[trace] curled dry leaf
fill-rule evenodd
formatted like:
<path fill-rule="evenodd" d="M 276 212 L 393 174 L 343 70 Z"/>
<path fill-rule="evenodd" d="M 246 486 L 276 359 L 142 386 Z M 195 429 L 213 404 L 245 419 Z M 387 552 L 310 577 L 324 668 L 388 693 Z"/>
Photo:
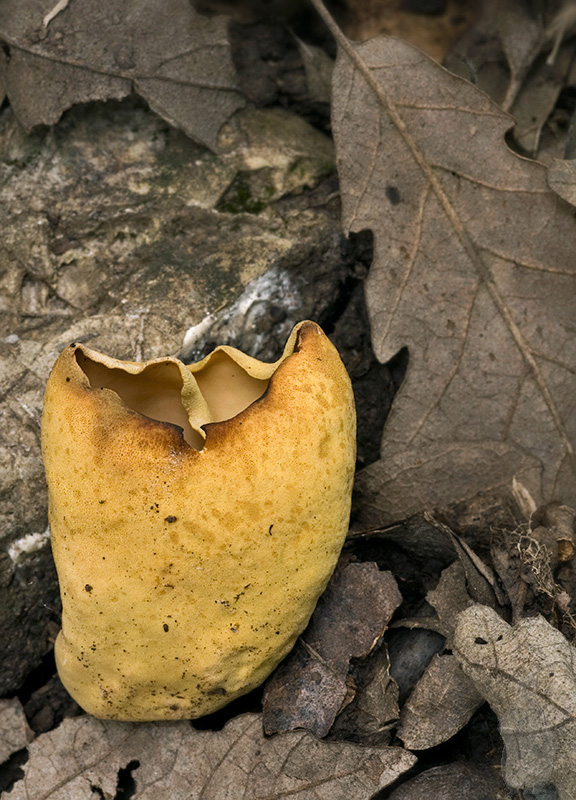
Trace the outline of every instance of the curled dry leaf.
<path fill-rule="evenodd" d="M 462 564 L 458 559 L 443 571 L 436 587 L 427 593 L 426 600 L 436 611 L 439 623 L 436 629 L 446 637 L 448 646 L 450 648 L 458 614 L 466 608 L 474 604 L 466 588 L 466 574 Z"/>
<path fill-rule="evenodd" d="M 331 733 L 334 738 L 371 744 L 387 744 L 391 738 L 390 730 L 399 718 L 398 685 L 390 674 L 390 661 L 387 647 L 383 642 L 371 655 L 367 662 L 358 665 L 354 673 L 355 694 L 352 700 L 337 717 L 331 729 Z"/>
<path fill-rule="evenodd" d="M 493 572 L 461 537 L 456 534 L 447 526 L 435 519 L 433 515 L 425 511 L 424 516 L 430 523 L 443 532 L 452 543 L 455 552 L 464 571 L 468 593 L 475 601 L 495 607 L 497 601 L 503 603 L 504 599 Z"/>
<path fill-rule="evenodd" d="M 456 558 L 442 571 L 435 588 L 427 591 L 426 602 L 436 610 L 436 617 L 424 614 L 397 621 L 392 627 L 423 628 L 438 632 L 446 638 L 446 646 L 450 648 L 458 614 L 474 602 L 483 603 L 494 608 L 505 603 L 506 599 L 491 568 L 483 562 L 462 538 L 428 512 L 423 512 L 397 526 L 391 526 L 385 533 L 384 539 L 397 540 L 400 545 L 414 560 L 418 560 L 422 551 L 426 552 L 434 543 L 439 543 L 435 556 L 438 560 L 449 547 Z M 403 542 L 397 535 L 398 530 L 409 532 Z"/>
<path fill-rule="evenodd" d="M 505 746 L 504 778 L 511 787 L 528 790 L 541 785 L 554 784 L 561 800 L 572 800 L 576 795 L 576 651 L 561 633 L 540 616 L 521 620 L 512 628 L 494 611 L 486 606 L 475 605 L 461 613 L 454 638 L 454 652 L 464 672 L 471 678 L 480 694 L 487 700 L 499 718 L 500 730 Z"/>
<path fill-rule="evenodd" d="M 407 516 L 423 507 L 435 507 L 510 483 L 516 474 L 538 502 L 556 496 L 570 503 L 576 501 L 575 456 L 576 416 L 571 411 L 576 390 L 576 350 L 573 346 L 573 323 L 576 316 L 576 266 L 573 258 L 576 224 L 572 210 L 547 188 L 544 166 L 513 154 L 503 138 L 513 121 L 476 88 L 443 69 L 415 49 L 394 39 L 381 39 L 354 46 L 338 34 L 341 47 L 333 83 L 333 122 L 342 190 L 344 228 L 349 231 L 374 230 L 376 255 L 365 287 L 375 353 L 385 363 L 407 345 L 410 358 L 406 379 L 396 396 L 384 430 L 380 460 L 363 471 L 360 483 L 368 513 L 384 522 Z"/>
<path fill-rule="evenodd" d="M 271 800 L 295 796 L 302 800 L 315 800 L 321 796 L 337 800 L 369 800 L 375 792 L 391 783 L 415 763 L 415 756 L 400 748 L 370 748 L 341 742 L 322 742 L 306 732 L 295 732 L 268 739 L 263 736 L 260 715 L 250 714 L 234 718 L 222 731 L 212 732 L 194 730 L 188 722 L 136 724 L 100 721 L 88 716 L 66 720 L 54 731 L 40 736 L 29 747 L 30 758 L 23 768 L 24 776 L 14 787 L 10 795 L 11 800 L 71 800 L 93 800 L 95 796 L 115 797 L 118 770 L 130 771 L 135 784 L 134 800 L 157 800 L 160 796 L 174 800 L 222 800 L 228 798 Z"/>
<path fill-rule="evenodd" d="M 474 712 L 484 701 L 472 682 L 463 672 L 453 655 L 436 655 L 426 669 L 401 711 L 398 735 L 407 748 L 419 750 L 433 747 L 447 740 L 457 733 L 469 720 Z"/>
<path fill-rule="evenodd" d="M 326 736 L 342 706 L 354 696 L 354 689 L 347 682 L 350 659 L 365 657 L 370 653 L 386 629 L 392 615 L 402 599 L 395 580 L 390 572 L 380 572 L 375 563 L 353 563 L 338 568 L 318 603 L 307 629 L 302 635 L 294 652 L 286 659 L 267 684 L 263 702 L 265 731 L 269 734 L 300 728 L 311 730 L 318 736 Z"/>
<path fill-rule="evenodd" d="M 462 762 L 456 762 L 451 764 L 431 768 L 410 780 L 397 789 L 389 796 L 389 800 L 421 800 L 425 798 L 429 800 L 478 800 L 510 800 L 510 795 L 500 775 L 498 770 Z"/>
<path fill-rule="evenodd" d="M 400 628 L 425 629 L 436 632 L 445 637 L 446 648 L 451 648 L 454 631 L 459 613 L 474 603 L 467 588 L 467 578 L 465 569 L 460 560 L 455 560 L 452 564 L 443 570 L 435 588 L 428 591 L 426 595 L 426 602 L 436 611 L 436 616 L 426 616 L 423 611 L 421 616 L 402 619 L 396 622 L 394 627 Z"/>
<path fill-rule="evenodd" d="M 193 10 L 188 0 L 166 0 L 160 4 L 153 1 L 121 0 L 114 4 L 113 13 L 104 13 L 101 5 L 90 0 L 75 0 L 50 18 L 55 0 L 4 0 L 0 6 L 0 39 L 9 55 L 0 65 L 0 77 L 17 118 L 27 130 L 38 124 L 55 124 L 65 110 L 75 103 L 122 98 L 134 91 L 146 100 L 154 111 L 197 141 L 215 150 L 219 128 L 244 102 L 237 86 L 226 33 L 226 20 L 221 17 L 205 18 Z"/>

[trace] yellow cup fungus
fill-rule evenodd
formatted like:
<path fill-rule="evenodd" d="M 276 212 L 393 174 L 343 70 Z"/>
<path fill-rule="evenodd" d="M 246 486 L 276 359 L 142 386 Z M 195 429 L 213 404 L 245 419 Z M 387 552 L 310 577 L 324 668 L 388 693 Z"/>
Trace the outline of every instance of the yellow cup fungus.
<path fill-rule="evenodd" d="M 62 627 L 56 642 L 57 667 L 63 684 L 81 706 L 96 717 L 123 720 L 166 720 L 198 717 L 214 711 L 260 684 L 293 646 L 305 626 L 335 566 L 347 531 L 355 456 L 355 414 L 350 381 L 335 348 L 315 322 L 304 321 L 295 327 L 278 362 L 265 364 L 230 347 L 220 346 L 198 363 L 186 365 L 171 356 L 140 363 L 119 361 L 73 342 L 55 362 L 46 390 L 42 427 L 42 446 L 49 491 L 52 543 L 62 598 Z"/>

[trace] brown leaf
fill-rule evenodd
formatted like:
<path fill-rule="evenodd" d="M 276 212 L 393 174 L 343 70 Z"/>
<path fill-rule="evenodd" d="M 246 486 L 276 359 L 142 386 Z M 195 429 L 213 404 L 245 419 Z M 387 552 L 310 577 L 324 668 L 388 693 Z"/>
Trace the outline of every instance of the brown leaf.
<path fill-rule="evenodd" d="M 559 159 L 555 159 L 550 166 L 547 174 L 548 184 L 553 191 L 573 206 L 576 206 L 576 159 L 569 159 L 563 160 Z"/>
<path fill-rule="evenodd" d="M 495 607 L 496 601 L 503 603 L 504 599 L 493 572 L 461 537 L 457 535 L 446 525 L 436 520 L 432 514 L 425 512 L 424 517 L 432 524 L 444 533 L 451 541 L 457 556 L 463 568 L 465 574 L 468 593 L 473 600 Z"/>
<path fill-rule="evenodd" d="M 510 800 L 510 795 L 497 770 L 462 762 L 457 762 L 450 764 L 432 768 L 410 780 L 397 789 L 389 796 L 389 800 L 421 800 L 425 798 L 429 800 L 478 800 Z"/>
<path fill-rule="evenodd" d="M 445 530 L 437 527 L 430 520 L 430 515 L 426 512 L 420 512 L 408 518 L 384 527 L 374 527 L 367 529 L 362 528 L 354 530 L 349 533 L 349 540 L 356 541 L 382 541 L 385 545 L 388 541 L 399 547 L 409 555 L 414 561 L 420 565 L 428 564 L 432 561 L 442 566 L 448 566 L 454 559 L 454 546 L 451 537 L 447 537 Z"/>
<path fill-rule="evenodd" d="M 522 532 L 523 528 L 513 532 L 501 531 L 496 534 L 491 544 L 491 552 L 492 562 L 507 595 L 511 609 L 513 623 L 524 617 L 523 610 L 527 600 L 533 600 L 533 593 L 527 598 L 528 583 L 524 578 L 524 574 L 527 570 L 526 566 L 521 557 Z"/>
<path fill-rule="evenodd" d="M 219 128 L 244 102 L 237 87 L 226 32 L 226 21 L 223 17 L 204 18 L 193 10 L 187 0 L 167 0 L 159 4 L 152 1 L 120 0 L 109 13 L 104 13 L 102 6 L 89 0 L 74 0 L 55 16 L 49 17 L 56 5 L 54 0 L 4 0 L 0 6 L 0 41 L 4 42 L 10 54 L 4 65 L 4 81 L 7 94 L 18 119 L 27 130 L 40 123 L 55 124 L 65 110 L 75 103 L 125 97 L 133 90 L 146 100 L 154 111 L 198 141 L 214 149 Z"/>
<path fill-rule="evenodd" d="M 66 720 L 55 731 L 39 736 L 29 747 L 30 758 L 23 768 L 24 776 L 12 789 L 10 800 L 71 800 L 92 800 L 96 796 L 115 797 L 118 770 L 129 770 L 135 783 L 134 800 L 156 800 L 161 797 L 177 800 L 222 800 L 227 797 L 248 800 L 273 800 L 293 796 L 306 800 L 315 800 L 321 795 L 336 800 L 367 800 L 415 763 L 415 756 L 399 748 L 369 748 L 347 743 L 323 742 L 304 732 L 290 733 L 267 740 L 262 732 L 260 715 L 248 714 L 232 719 L 221 732 L 196 731 L 188 722 L 131 724 L 96 720 L 87 716 Z"/>
<path fill-rule="evenodd" d="M 487 606 L 475 605 L 460 614 L 454 641 L 454 652 L 464 672 L 471 678 L 480 694 L 488 701 L 499 718 L 501 734 L 506 748 L 504 777 L 512 788 L 525 789 L 554 783 L 561 800 L 572 800 L 576 795 L 576 651 L 558 630 L 554 628 L 541 616 L 523 619 L 512 627 Z"/>
<path fill-rule="evenodd" d="M 472 715 L 483 702 L 483 698 L 476 690 L 473 683 L 463 672 L 453 655 L 436 655 L 426 669 L 401 711 L 398 735 L 407 748 L 419 750 L 433 747 L 451 738 L 468 722 Z"/>
<path fill-rule="evenodd" d="M 522 151 L 534 158 L 538 156 L 542 159 L 542 155 L 539 151 L 540 141 L 545 125 L 556 106 L 561 93 L 567 83 L 572 83 L 569 79 L 574 62 L 574 43 L 570 42 L 560 47 L 553 64 L 549 64 L 545 54 L 539 57 L 526 77 L 517 98 L 509 109 L 515 118 L 514 139 Z"/>
<path fill-rule="evenodd" d="M 348 694 L 346 679 L 347 672 L 340 670 L 336 671 L 329 665 L 298 641 L 295 647 L 283 664 L 278 668 L 266 685 L 263 698 L 263 707 L 264 729 L 267 734 L 273 734 L 294 730 L 299 728 L 311 731 L 316 735 L 322 737 L 328 734 L 337 715 L 343 706 Z"/>
<path fill-rule="evenodd" d="M 286 659 L 267 684 L 263 701 L 265 731 L 269 734 L 304 727 L 319 736 L 326 735 L 345 701 L 351 699 L 346 679 L 351 658 L 360 658 L 368 655 L 384 632 L 395 609 L 399 606 L 401 599 L 395 580 L 390 572 L 380 572 L 375 563 L 350 563 L 335 572 L 294 652 Z"/>
<path fill-rule="evenodd" d="M 458 614 L 474 601 L 484 603 L 493 607 L 505 603 L 505 597 L 500 588 L 493 572 L 466 543 L 463 538 L 454 533 L 448 526 L 438 521 L 434 515 L 428 512 L 423 512 L 388 528 L 369 532 L 370 538 L 395 543 L 404 550 L 411 560 L 428 570 L 435 561 L 436 569 L 445 563 L 449 564 L 442 572 L 435 589 L 429 591 L 425 599 L 437 611 L 438 619 L 433 619 L 429 615 L 397 621 L 393 627 L 422 627 L 437 631 L 447 638 L 449 647 Z"/>
<path fill-rule="evenodd" d="M 429 591 L 426 596 L 426 600 L 436 611 L 440 624 L 437 630 L 447 637 L 447 646 L 450 647 L 458 615 L 463 610 L 473 604 L 472 600 L 466 589 L 466 574 L 461 562 L 457 560 L 443 571 L 435 589 Z"/>
<path fill-rule="evenodd" d="M 572 345 L 576 305 L 574 247 L 576 228 L 573 212 L 547 189 L 544 166 L 518 157 L 506 147 L 504 135 L 512 120 L 472 85 L 450 74 L 407 44 L 388 38 L 353 46 L 339 34 L 341 51 L 335 72 L 333 121 L 343 198 L 344 227 L 351 232 L 371 228 L 375 236 L 375 259 L 365 287 L 375 352 L 383 363 L 408 345 L 410 357 L 406 380 L 396 396 L 384 431 L 380 461 L 364 470 L 359 483 L 366 503 L 376 505 L 382 522 L 404 517 L 423 507 L 437 507 L 510 482 L 516 474 L 538 502 L 558 495 L 567 503 L 576 500 L 574 443 L 576 417 L 571 411 L 576 390 L 576 350 Z"/>
<path fill-rule="evenodd" d="M 512 137 L 522 152 L 547 161 L 551 155 L 558 155 L 562 145 L 563 127 L 556 124 L 552 115 L 563 87 L 573 85 L 574 49 L 570 43 L 556 47 L 552 26 L 548 25 L 554 4 L 542 4 L 538 9 L 520 0 L 484 0 L 482 13 L 476 25 L 461 38 L 443 64 L 454 73 L 470 80 L 513 115 L 515 122 Z"/>
<path fill-rule="evenodd" d="M 354 679 L 356 690 L 354 697 L 338 716 L 330 731 L 335 738 L 375 745 L 388 743 L 390 739 L 390 729 L 399 717 L 398 696 L 398 685 L 390 674 L 390 662 L 386 644 L 381 644 L 368 660 L 357 669 Z"/>

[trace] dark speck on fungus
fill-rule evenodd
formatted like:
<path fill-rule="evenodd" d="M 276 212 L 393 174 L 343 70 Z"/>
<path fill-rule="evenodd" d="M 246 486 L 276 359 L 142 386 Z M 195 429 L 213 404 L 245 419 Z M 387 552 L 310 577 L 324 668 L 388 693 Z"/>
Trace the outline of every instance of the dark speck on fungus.
<path fill-rule="evenodd" d="M 163 629 L 166 633 L 167 632 L 169 631 L 169 627 L 167 623 L 164 623 L 163 625 Z"/>
<path fill-rule="evenodd" d="M 172 523 L 176 521 L 177 521 L 177 517 L 172 515 L 170 515 L 166 517 L 164 521 L 168 523 Z"/>
<path fill-rule="evenodd" d="M 207 691 L 209 695 L 224 696 L 227 694 L 226 689 L 223 687 L 216 687 Z"/>
<path fill-rule="evenodd" d="M 91 585 L 87 584 L 85 586 L 85 591 L 89 593 L 92 591 L 93 587 Z"/>

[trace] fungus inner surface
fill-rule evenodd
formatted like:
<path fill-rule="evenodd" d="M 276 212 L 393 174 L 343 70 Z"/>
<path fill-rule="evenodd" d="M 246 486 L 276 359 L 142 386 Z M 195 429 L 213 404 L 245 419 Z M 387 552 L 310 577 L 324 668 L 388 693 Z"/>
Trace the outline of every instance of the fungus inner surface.
<path fill-rule="evenodd" d="M 119 367 L 109 367 L 90 358 L 79 350 L 75 352 L 77 362 L 88 378 L 92 388 L 113 390 L 130 409 L 151 419 L 176 425 L 181 428 L 186 442 L 198 451 L 204 447 L 204 438 L 199 430 L 195 430 L 190 423 L 189 413 L 182 403 L 183 380 L 177 365 L 171 361 L 148 365 L 139 374 L 132 374 Z M 252 377 L 226 354 L 218 351 L 203 369 L 193 374 L 199 389 L 208 407 L 207 418 L 193 420 L 198 427 L 210 422 L 219 422 L 234 417 L 265 393 L 270 380 L 263 380 Z"/>
<path fill-rule="evenodd" d="M 209 361 L 201 370 L 193 373 L 200 390 L 210 409 L 213 423 L 231 419 L 261 397 L 267 390 L 270 379 L 259 379 L 250 375 L 232 359 L 229 355 L 222 351 L 217 351 L 212 356 Z M 272 365 L 263 364 L 262 367 L 272 367 Z"/>

